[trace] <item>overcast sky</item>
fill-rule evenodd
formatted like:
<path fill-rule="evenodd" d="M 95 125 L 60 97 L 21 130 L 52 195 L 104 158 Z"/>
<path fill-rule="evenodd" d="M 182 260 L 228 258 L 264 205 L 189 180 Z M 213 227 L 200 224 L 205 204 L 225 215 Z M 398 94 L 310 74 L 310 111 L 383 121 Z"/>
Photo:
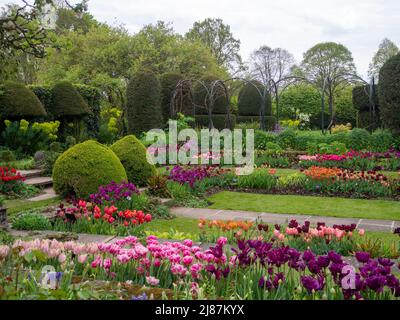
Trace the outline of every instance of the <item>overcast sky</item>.
<path fill-rule="evenodd" d="M 209 17 L 216 18 L 222 18 L 224 22 L 230 25 L 234 36 L 241 40 L 241 54 L 246 61 L 252 51 L 262 45 L 267 45 L 271 47 L 282 47 L 293 53 L 297 61 L 301 61 L 303 52 L 318 42 L 332 41 L 342 43 L 352 51 L 359 73 L 365 76 L 372 57 L 380 42 L 387 37 L 400 46 L 400 0 L 198 0 L 89 0 L 89 10 L 98 20 L 112 24 L 123 24 L 132 33 L 137 32 L 144 25 L 161 20 L 172 23 L 175 30 L 183 35 L 192 26 L 193 22 Z M 11 0 L 0 0 L 1 5 Z"/>

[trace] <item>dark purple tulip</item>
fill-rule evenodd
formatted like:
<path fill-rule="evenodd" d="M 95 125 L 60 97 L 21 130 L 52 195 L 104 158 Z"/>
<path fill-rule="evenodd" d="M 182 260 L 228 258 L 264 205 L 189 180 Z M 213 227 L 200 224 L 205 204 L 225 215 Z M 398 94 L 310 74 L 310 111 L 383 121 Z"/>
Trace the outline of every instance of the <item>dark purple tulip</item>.
<path fill-rule="evenodd" d="M 280 272 L 276 274 L 273 280 L 273 286 L 276 288 L 280 287 L 279 286 L 279 282 L 282 281 L 280 282 L 285 282 L 285 278 L 284 274 Z"/>
<path fill-rule="evenodd" d="M 379 264 L 380 264 L 385 267 L 390 267 L 394 265 L 394 261 L 393 263 L 390 259 L 386 258 L 378 258 L 378 260 Z"/>
<path fill-rule="evenodd" d="M 340 255 L 333 251 L 330 251 L 328 254 L 329 259 L 334 263 L 338 263 L 338 264 L 342 263 L 342 259 L 341 255 Z"/>
<path fill-rule="evenodd" d="M 314 259 L 315 257 L 315 256 L 310 250 L 306 250 L 303 254 L 303 260 L 307 262 L 308 262 Z"/>
<path fill-rule="evenodd" d="M 323 289 L 325 285 L 325 281 L 323 277 L 321 276 L 317 276 L 319 277 L 315 278 L 311 276 L 302 276 L 301 278 L 301 282 L 304 287 L 306 288 L 309 293 L 312 293 L 313 289 L 315 291 L 319 291 Z"/>
<path fill-rule="evenodd" d="M 330 262 L 330 260 L 328 256 L 319 256 L 317 259 L 318 266 L 321 268 L 325 268 L 329 266 Z"/>
<path fill-rule="evenodd" d="M 367 263 L 370 259 L 370 254 L 366 252 L 357 252 L 355 255 L 356 258 L 358 262 L 363 263 Z"/>
<path fill-rule="evenodd" d="M 366 285 L 372 290 L 378 292 L 382 292 L 383 290 L 383 288 L 386 282 L 386 277 L 381 275 L 374 275 L 370 277 L 368 277 L 365 281 Z"/>

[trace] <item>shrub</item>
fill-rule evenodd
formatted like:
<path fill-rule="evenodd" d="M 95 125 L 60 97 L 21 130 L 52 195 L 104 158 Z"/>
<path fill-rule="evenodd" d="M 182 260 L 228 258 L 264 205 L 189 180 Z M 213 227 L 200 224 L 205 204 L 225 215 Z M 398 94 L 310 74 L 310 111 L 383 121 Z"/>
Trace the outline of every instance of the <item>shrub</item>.
<path fill-rule="evenodd" d="M 174 103 L 175 107 L 174 114 L 172 114 L 171 106 L 171 102 L 172 96 L 177 85 L 183 78 L 182 74 L 170 72 L 172 73 L 166 73 L 162 75 L 160 80 L 161 84 L 162 108 L 162 112 L 164 120 L 166 120 L 170 118 L 174 118 L 177 113 L 181 113 L 187 116 L 193 116 L 193 107 L 190 98 L 190 88 L 184 85 L 181 91 L 177 92 L 176 99 Z"/>
<path fill-rule="evenodd" d="M 60 194 L 74 194 L 80 198 L 86 198 L 92 193 L 96 193 L 100 185 L 108 185 L 111 181 L 120 182 L 127 179 L 125 170 L 120 161 L 113 151 L 106 147 L 94 141 L 90 140 L 76 145 L 69 149 L 60 156 L 55 163 L 53 170 L 53 183 L 55 191 Z"/>
<path fill-rule="evenodd" d="M 260 94 L 264 94 L 264 90 L 265 88 L 262 83 L 256 81 L 252 81 L 252 83 L 247 83 L 242 89 L 239 94 L 238 111 L 239 116 L 259 116 L 261 112 L 262 98 Z M 265 116 L 272 116 L 272 103 L 271 96 L 267 91 L 266 95 L 265 108 Z"/>
<path fill-rule="evenodd" d="M 369 96 L 370 87 L 365 85 L 364 86 L 360 86 L 353 88 L 352 96 L 354 108 L 358 111 L 358 126 L 362 128 L 371 128 L 369 127 L 375 128 L 379 125 L 380 121 L 379 116 L 379 101 L 377 91 L 375 87 L 373 98 L 375 104 L 375 108 L 376 115 L 375 120 L 375 124 L 371 124 L 371 118 L 370 111 L 371 105 L 370 101 Z"/>
<path fill-rule="evenodd" d="M 289 129 L 284 130 L 277 138 L 277 142 L 281 147 L 285 149 L 290 148 L 294 148 L 296 143 L 296 131 L 292 130 L 294 129 Z"/>
<path fill-rule="evenodd" d="M 129 132 L 139 136 L 144 132 L 157 128 L 161 128 L 163 122 L 161 108 L 161 85 L 155 74 L 149 71 L 141 71 L 136 73 L 130 81 L 127 88 L 127 110 L 128 128 Z"/>
<path fill-rule="evenodd" d="M 125 169 L 128 177 L 129 181 L 137 185 L 142 186 L 147 185 L 148 180 L 151 176 L 155 175 L 156 171 L 154 165 L 149 164 L 146 157 L 146 149 L 137 138 L 133 135 L 129 135 L 121 139 L 115 143 L 111 146 L 111 150 L 117 155 Z"/>
<path fill-rule="evenodd" d="M 20 230 L 50 230 L 51 228 L 51 224 L 48 218 L 39 213 L 33 212 L 27 212 L 18 216 L 13 219 L 12 224 L 13 229 Z"/>
<path fill-rule="evenodd" d="M 12 119 L 30 118 L 46 116 L 46 112 L 42 104 L 33 92 L 26 87 L 24 85 L 12 82 L 6 82 L 0 86 L 0 111 L 1 119 L 3 120 L 7 118 Z"/>
<path fill-rule="evenodd" d="M 200 79 L 201 82 L 196 83 L 193 90 L 194 100 L 196 107 L 196 115 L 207 115 L 210 107 L 209 103 L 209 95 L 211 91 L 214 82 L 220 78 L 212 75 L 207 75 Z M 221 86 L 216 86 L 215 92 L 213 98 L 214 102 L 212 112 L 213 115 L 220 114 L 226 114 L 226 108 L 228 103 L 227 98 L 224 91 Z"/>
<path fill-rule="evenodd" d="M 92 114 L 87 104 L 83 98 L 70 82 L 60 82 L 54 86 L 52 90 L 52 101 L 50 113 L 56 118 L 68 117 L 71 118 L 80 117 Z"/>
<path fill-rule="evenodd" d="M 231 129 L 235 126 L 236 119 L 234 115 L 230 115 L 230 126 L 228 126 L 228 119 L 227 115 L 217 114 L 219 115 L 212 115 L 211 118 L 213 123 L 213 127 L 219 130 L 222 130 L 229 127 Z M 208 128 L 209 124 L 209 116 L 207 115 L 197 115 L 195 116 L 196 124 L 198 127 L 203 127 Z"/>
<path fill-rule="evenodd" d="M 371 136 L 371 151 L 380 152 L 384 152 L 390 149 L 394 144 L 395 140 L 393 136 L 390 131 L 386 130 L 379 129 L 375 131 L 374 131 L 372 135 Z"/>
<path fill-rule="evenodd" d="M 277 182 L 277 177 L 271 174 L 267 170 L 261 169 L 255 170 L 252 174 L 248 175 L 240 176 L 238 178 L 238 188 L 248 189 L 271 190 L 276 186 Z"/>
<path fill-rule="evenodd" d="M 84 120 L 85 125 L 87 134 L 90 138 L 98 138 L 100 123 L 100 113 L 101 109 L 100 106 L 101 98 L 101 94 L 100 90 L 94 87 L 89 86 L 85 85 L 73 85 L 85 101 L 89 107 L 90 113 Z"/>
<path fill-rule="evenodd" d="M 368 149 L 370 144 L 370 136 L 369 132 L 365 129 L 355 128 L 349 134 L 349 142 L 348 147 L 351 149 L 355 150 L 359 150 Z"/>
<path fill-rule="evenodd" d="M 36 151 L 41 150 L 47 148 L 49 142 L 54 138 L 54 134 L 51 134 L 43 130 L 44 124 L 40 124 L 36 123 L 31 124 L 27 121 L 23 119 L 20 121 L 12 122 L 5 120 L 6 127 L 1 136 L 2 144 L 11 149 L 15 150 L 18 154 L 23 155 L 33 155 Z M 56 126 L 55 130 L 58 131 L 58 126 Z"/>
<path fill-rule="evenodd" d="M 381 120 L 384 127 L 390 130 L 397 135 L 400 134 L 400 53 L 387 61 L 381 69 L 379 77 L 379 92 L 378 90 L 381 112 Z"/>
<path fill-rule="evenodd" d="M 0 162 L 11 162 L 16 160 L 14 153 L 10 150 L 6 149 L 7 150 L 0 150 Z"/>

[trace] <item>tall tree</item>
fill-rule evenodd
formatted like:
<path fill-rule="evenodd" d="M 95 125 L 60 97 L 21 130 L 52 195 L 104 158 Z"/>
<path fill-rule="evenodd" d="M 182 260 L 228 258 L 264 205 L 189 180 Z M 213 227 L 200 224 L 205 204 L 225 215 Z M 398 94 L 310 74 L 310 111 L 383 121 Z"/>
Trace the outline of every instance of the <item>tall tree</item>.
<path fill-rule="evenodd" d="M 374 54 L 372 61 L 369 66 L 368 74 L 370 77 L 374 77 L 377 79 L 379 78 L 379 74 L 380 70 L 387 61 L 392 57 L 399 53 L 400 51 L 396 44 L 387 38 L 386 38 L 380 43 L 378 51 Z"/>
<path fill-rule="evenodd" d="M 273 49 L 267 46 L 263 46 L 251 53 L 250 62 L 250 72 L 252 76 L 256 78 L 264 84 L 268 85 L 271 80 L 275 81 L 278 85 L 283 85 L 282 80 L 290 75 L 292 68 L 294 64 L 294 59 L 293 55 L 286 50 L 281 48 L 277 48 Z"/>
<path fill-rule="evenodd" d="M 49 0 L 33 0 L 35 1 L 22 0 L 22 4 L 18 5 L 14 4 L 3 7 L 0 13 L 0 54 L 3 58 L 8 55 L 12 55 L 15 52 L 22 52 L 37 57 L 42 58 L 45 54 L 45 48 L 49 43 L 49 39 L 47 33 L 49 28 L 54 20 L 54 11 L 50 9 L 61 2 L 61 1 Z M 62 1 L 63 2 L 76 12 L 81 12 L 87 9 L 87 0 L 84 0 L 76 5 L 72 5 L 67 1 Z"/>
<path fill-rule="evenodd" d="M 186 35 L 186 38 L 190 40 L 200 40 L 208 46 L 220 65 L 226 67 L 232 71 L 236 71 L 242 67 L 242 60 L 239 53 L 240 49 L 240 40 L 234 38 L 229 25 L 223 23 L 222 19 L 216 19 L 208 18 L 203 21 L 195 22 L 193 26 Z"/>
<path fill-rule="evenodd" d="M 348 79 L 352 78 L 352 75 L 355 74 L 356 70 L 351 52 L 344 46 L 340 44 L 331 42 L 317 44 L 304 53 L 303 60 L 301 64 L 301 69 L 303 76 L 307 78 L 307 80 L 320 90 L 324 90 L 327 97 L 328 97 L 329 109 L 331 120 L 329 127 L 336 124 L 336 119 L 334 103 L 334 98 L 337 91 L 343 89 L 344 85 Z"/>

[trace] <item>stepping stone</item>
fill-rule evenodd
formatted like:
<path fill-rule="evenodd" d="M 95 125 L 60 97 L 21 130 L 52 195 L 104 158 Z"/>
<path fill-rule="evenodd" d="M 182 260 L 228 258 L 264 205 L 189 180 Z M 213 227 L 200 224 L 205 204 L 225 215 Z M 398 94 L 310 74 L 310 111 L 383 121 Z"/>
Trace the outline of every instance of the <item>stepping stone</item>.
<path fill-rule="evenodd" d="M 52 178 L 50 177 L 35 177 L 33 178 L 29 178 L 24 182 L 28 185 L 34 186 L 37 187 L 42 187 L 51 186 L 52 184 Z"/>
<path fill-rule="evenodd" d="M 52 187 L 50 187 L 44 189 L 42 194 L 39 195 L 29 199 L 27 200 L 34 202 L 55 198 L 59 196 L 57 195 Z"/>
<path fill-rule="evenodd" d="M 34 169 L 32 170 L 18 170 L 18 171 L 21 175 L 27 179 L 30 178 L 40 177 L 42 175 L 43 171 L 44 170 L 38 169 Z"/>

